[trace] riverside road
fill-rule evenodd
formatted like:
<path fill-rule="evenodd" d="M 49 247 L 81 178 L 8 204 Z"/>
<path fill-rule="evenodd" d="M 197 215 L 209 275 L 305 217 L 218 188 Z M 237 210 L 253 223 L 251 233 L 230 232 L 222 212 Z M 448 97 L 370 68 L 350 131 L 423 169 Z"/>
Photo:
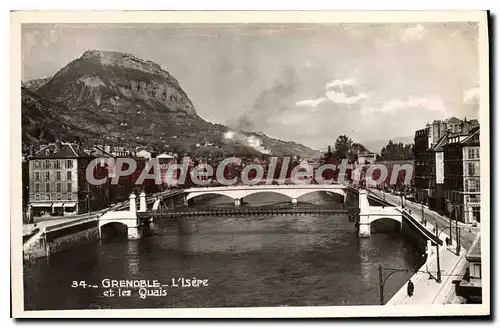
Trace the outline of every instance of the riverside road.
<path fill-rule="evenodd" d="M 459 222 L 461 246 L 467 250 L 471 247 L 480 231 L 480 226 L 474 227 Z M 432 223 L 437 222 L 439 226 L 439 229 L 449 235 L 449 228 L 447 231 L 444 227 L 449 227 L 450 223 L 449 218 L 440 215 L 424 206 L 424 214 L 427 221 Z M 406 200 L 404 205 L 414 213 L 421 214 L 423 205 Z M 401 197 L 393 195 L 389 193 L 385 193 L 385 199 L 395 205 L 400 207 L 401 201 Z M 456 232 L 455 221 L 452 221 L 452 236 L 454 241 L 456 238 Z M 374 189 L 370 189 L 373 193 L 381 198 L 384 198 L 384 193 Z"/>

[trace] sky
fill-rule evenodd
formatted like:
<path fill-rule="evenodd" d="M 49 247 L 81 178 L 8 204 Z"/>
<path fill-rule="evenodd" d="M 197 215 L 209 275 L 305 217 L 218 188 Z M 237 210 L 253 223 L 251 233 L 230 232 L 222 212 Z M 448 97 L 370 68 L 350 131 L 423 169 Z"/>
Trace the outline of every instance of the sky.
<path fill-rule="evenodd" d="M 206 120 L 231 126 L 235 129 L 259 131 L 280 139 L 296 141 L 317 149 L 324 149 L 328 144 L 333 145 L 338 135 L 345 134 L 357 142 L 411 136 L 428 122 L 453 116 L 478 118 L 479 73 L 478 34 L 477 24 L 464 22 L 449 23 L 393 24 L 228 24 L 224 25 L 134 24 L 123 25 L 97 24 L 44 24 L 24 25 L 22 29 L 22 79 L 26 80 L 50 76 L 88 50 L 109 50 L 125 52 L 159 64 L 176 78 L 193 103 L 198 114 Z"/>

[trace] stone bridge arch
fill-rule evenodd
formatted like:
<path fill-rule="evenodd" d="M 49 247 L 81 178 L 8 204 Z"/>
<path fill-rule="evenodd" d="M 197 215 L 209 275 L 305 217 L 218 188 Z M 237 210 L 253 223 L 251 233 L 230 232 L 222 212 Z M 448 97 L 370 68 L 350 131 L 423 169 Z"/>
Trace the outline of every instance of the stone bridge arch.
<path fill-rule="evenodd" d="M 400 215 L 380 215 L 378 216 L 370 216 L 369 221 L 370 224 L 383 219 L 386 219 L 398 222 L 398 223 L 402 223 L 402 216 Z"/>
<path fill-rule="evenodd" d="M 277 186 L 274 188 L 270 187 L 263 188 L 258 186 L 254 187 L 250 186 L 246 188 L 231 188 L 210 190 L 211 189 L 203 190 L 188 191 L 186 198 L 186 201 L 202 195 L 209 195 L 209 194 L 225 196 L 233 199 L 238 206 L 242 198 L 259 193 L 272 193 L 282 195 L 291 199 L 292 203 L 297 203 L 298 198 L 307 194 L 320 191 L 325 192 L 329 192 L 337 194 L 343 197 L 344 203 L 346 199 L 346 192 L 344 189 L 323 187 L 306 187 L 308 188 L 298 186 L 294 187 L 283 187 Z"/>

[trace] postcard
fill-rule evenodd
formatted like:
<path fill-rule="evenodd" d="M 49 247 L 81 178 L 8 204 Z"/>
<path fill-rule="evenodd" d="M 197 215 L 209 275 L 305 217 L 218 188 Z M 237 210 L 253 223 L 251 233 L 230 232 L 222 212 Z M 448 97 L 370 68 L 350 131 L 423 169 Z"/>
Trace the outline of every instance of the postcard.
<path fill-rule="evenodd" d="M 319 12 L 191 12 L 105 11 L 83 12 L 13 12 L 11 55 L 11 225 L 12 315 L 16 318 L 84 318 L 250 318 L 490 316 L 490 138 L 488 13 L 479 11 Z"/>

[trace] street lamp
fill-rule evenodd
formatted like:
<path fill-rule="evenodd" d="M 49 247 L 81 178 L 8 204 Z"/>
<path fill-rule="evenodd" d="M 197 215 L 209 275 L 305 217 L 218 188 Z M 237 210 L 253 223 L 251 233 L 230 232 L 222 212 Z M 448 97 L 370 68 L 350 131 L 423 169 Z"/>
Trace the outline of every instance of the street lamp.
<path fill-rule="evenodd" d="M 454 204 L 450 205 L 449 206 L 450 210 L 453 215 L 455 220 L 456 234 L 456 255 L 460 255 L 460 230 L 458 224 L 458 218 L 456 214 L 456 208 L 463 206 L 460 204 L 452 205 Z M 449 222 L 450 238 L 450 243 L 452 240 L 452 221 L 451 216 L 450 214 Z M 451 201 L 447 200 L 449 204 L 450 202 Z"/>
<path fill-rule="evenodd" d="M 397 272 L 401 272 L 408 273 L 409 269 L 400 269 L 386 268 L 385 270 L 390 271 L 390 272 L 384 279 L 384 269 L 381 265 L 378 266 L 379 276 L 379 285 L 380 295 L 380 305 L 384 305 L 384 286 L 388 278 L 393 274 Z"/>
<path fill-rule="evenodd" d="M 421 207 L 421 211 L 422 221 L 425 227 L 426 224 L 426 221 L 424 207 L 423 201 L 422 199 Z"/>
<path fill-rule="evenodd" d="M 440 233 L 441 233 L 447 228 L 445 227 L 444 226 L 443 230 L 439 231 L 439 227 L 437 221 L 435 221 L 435 229 L 437 241 L 436 240 L 437 259 L 437 277 L 436 281 L 439 283 L 441 283 L 441 279 L 440 260 L 439 248 L 440 242 L 440 238 L 439 240 Z"/>

